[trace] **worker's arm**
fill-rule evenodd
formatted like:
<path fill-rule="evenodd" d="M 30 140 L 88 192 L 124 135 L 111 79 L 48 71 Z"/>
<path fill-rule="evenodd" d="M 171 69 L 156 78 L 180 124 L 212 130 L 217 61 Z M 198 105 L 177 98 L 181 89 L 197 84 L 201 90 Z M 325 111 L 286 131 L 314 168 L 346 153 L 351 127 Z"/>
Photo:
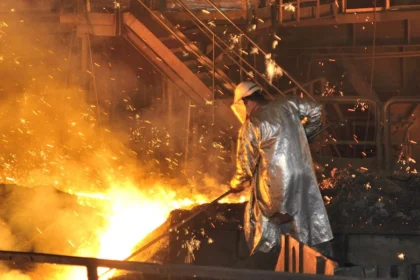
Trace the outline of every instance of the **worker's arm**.
<path fill-rule="evenodd" d="M 236 167 L 236 171 L 231 181 L 231 188 L 236 192 L 242 191 L 251 185 L 252 178 L 259 159 L 258 142 L 258 132 L 248 119 L 243 125 L 239 133 L 237 148 Z"/>
<path fill-rule="evenodd" d="M 322 104 L 312 100 L 306 98 L 292 97 L 288 99 L 289 103 L 296 109 L 300 117 L 308 139 L 312 137 L 322 126 L 322 118 L 323 108 Z"/>

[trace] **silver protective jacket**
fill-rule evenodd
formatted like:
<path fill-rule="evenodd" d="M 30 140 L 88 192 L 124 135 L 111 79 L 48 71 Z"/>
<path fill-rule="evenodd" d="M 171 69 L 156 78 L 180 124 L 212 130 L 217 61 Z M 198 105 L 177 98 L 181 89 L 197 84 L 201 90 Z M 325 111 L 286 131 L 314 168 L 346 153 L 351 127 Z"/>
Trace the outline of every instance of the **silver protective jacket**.
<path fill-rule="evenodd" d="M 250 200 L 246 209 L 244 226 L 246 238 L 252 254 L 257 251 L 267 252 L 280 243 L 280 234 L 288 232 L 300 241 L 311 246 L 331 240 L 333 236 L 326 210 L 318 187 L 307 137 L 309 137 L 319 129 L 321 125 L 322 106 L 314 102 L 297 98 L 281 99 L 271 101 L 258 105 L 241 127 L 238 140 L 236 172 L 231 182 L 231 188 L 242 190 L 248 187 L 252 188 Z M 287 214 L 294 219 L 288 228 L 279 223 L 279 214 Z M 306 117 L 305 128 L 300 121 Z"/>

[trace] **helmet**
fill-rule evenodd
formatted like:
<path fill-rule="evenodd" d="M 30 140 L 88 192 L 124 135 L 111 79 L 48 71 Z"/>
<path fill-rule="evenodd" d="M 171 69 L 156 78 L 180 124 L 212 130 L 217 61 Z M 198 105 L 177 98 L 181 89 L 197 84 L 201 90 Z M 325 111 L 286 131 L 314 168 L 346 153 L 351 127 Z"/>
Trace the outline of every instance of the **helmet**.
<path fill-rule="evenodd" d="M 246 81 L 238 84 L 234 91 L 234 104 L 241 100 L 245 97 L 252 95 L 253 93 L 257 91 L 262 90 L 256 83 L 250 81 Z"/>

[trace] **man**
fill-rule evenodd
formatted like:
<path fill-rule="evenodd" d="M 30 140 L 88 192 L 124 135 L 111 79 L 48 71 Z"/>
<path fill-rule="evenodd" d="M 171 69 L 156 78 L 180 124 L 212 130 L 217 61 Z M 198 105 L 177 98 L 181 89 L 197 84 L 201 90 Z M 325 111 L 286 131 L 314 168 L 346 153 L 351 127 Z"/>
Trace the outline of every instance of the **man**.
<path fill-rule="evenodd" d="M 246 209 L 244 226 L 246 238 L 252 255 L 263 256 L 260 262 L 266 269 L 274 269 L 280 248 L 280 235 L 288 233 L 301 242 L 310 246 L 327 248 L 320 253 L 331 256 L 331 250 L 329 246 L 325 246 L 333 237 L 326 210 L 317 184 L 307 137 L 311 136 L 320 128 L 322 107 L 314 102 L 308 101 L 298 98 L 283 98 L 273 101 L 266 100 L 262 94 L 260 87 L 254 83 L 249 81 L 240 83 L 235 90 L 234 104 L 244 102 L 246 109 L 246 119 L 240 130 L 238 139 L 236 172 L 231 181 L 231 187 L 234 192 L 240 192 L 250 187 L 252 188 L 250 200 Z M 271 264 L 267 256 L 272 253 Z M 306 124 L 302 125 L 303 119 Z"/>

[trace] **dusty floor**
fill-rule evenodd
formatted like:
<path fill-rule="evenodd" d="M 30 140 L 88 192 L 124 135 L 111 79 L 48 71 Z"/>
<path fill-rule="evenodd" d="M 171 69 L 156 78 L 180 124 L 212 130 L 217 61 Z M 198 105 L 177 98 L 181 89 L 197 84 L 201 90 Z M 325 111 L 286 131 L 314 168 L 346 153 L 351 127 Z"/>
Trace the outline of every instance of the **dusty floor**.
<path fill-rule="evenodd" d="M 332 225 L 335 231 L 339 230 L 354 229 L 376 230 L 380 229 L 388 231 L 415 231 L 420 229 L 420 177 L 416 175 L 404 175 L 382 176 L 375 172 L 349 172 L 347 169 L 333 173 L 331 177 L 327 179 L 319 181 Z"/>

